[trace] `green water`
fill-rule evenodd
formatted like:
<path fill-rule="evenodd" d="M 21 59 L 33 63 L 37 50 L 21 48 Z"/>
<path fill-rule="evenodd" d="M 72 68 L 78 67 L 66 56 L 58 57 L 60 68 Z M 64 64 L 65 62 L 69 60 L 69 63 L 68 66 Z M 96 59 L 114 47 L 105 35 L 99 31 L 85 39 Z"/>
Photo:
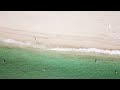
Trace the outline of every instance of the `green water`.
<path fill-rule="evenodd" d="M 4 46 L 6 47 L 0 47 L 0 79 L 115 79 L 120 78 L 120 56 L 99 55 L 84 55 L 76 53 L 67 53 L 51 51 L 39 50 L 35 50 L 23 48 L 16 48 L 8 47 Z M 97 62 L 95 62 L 95 60 L 96 58 Z M 116 69 L 117 73 L 115 71 Z"/>

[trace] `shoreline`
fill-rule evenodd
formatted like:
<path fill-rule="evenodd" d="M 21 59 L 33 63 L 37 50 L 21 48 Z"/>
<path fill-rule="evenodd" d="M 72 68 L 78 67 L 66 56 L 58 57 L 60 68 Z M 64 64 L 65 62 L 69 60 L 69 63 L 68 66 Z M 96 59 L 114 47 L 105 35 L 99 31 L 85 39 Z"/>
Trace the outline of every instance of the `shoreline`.
<path fill-rule="evenodd" d="M 61 51 L 66 52 L 79 52 L 92 53 L 90 52 L 95 53 L 105 54 L 114 55 L 120 55 L 120 50 L 109 50 L 105 49 L 104 51 L 104 49 L 94 48 L 63 48 L 57 47 L 59 48 L 54 47 L 56 48 L 51 48 L 38 45 L 34 43 L 29 42 L 25 42 L 17 41 L 16 40 L 3 38 L 4 39 L 0 39 L 1 42 L 9 44 L 13 44 L 23 46 L 27 46 L 28 47 L 42 49 L 54 51 L 58 51 L 63 52 Z"/>
<path fill-rule="evenodd" d="M 82 34 L 78 36 L 72 35 L 66 35 L 56 34 L 52 34 L 45 32 L 47 33 L 35 33 L 26 31 L 26 32 L 21 30 L 21 31 L 16 29 L 12 29 L 3 27 L 0 27 L 0 41 L 6 43 L 10 44 L 15 44 L 19 46 L 24 46 L 36 48 L 41 48 L 50 50 L 63 51 L 67 51 L 84 52 L 92 52 L 113 54 L 119 54 L 120 56 L 120 44 L 118 39 L 116 40 L 114 40 L 114 38 L 106 36 L 103 34 L 94 34 L 96 33 L 91 34 L 85 33 L 87 34 Z M 67 34 L 67 31 L 66 33 L 63 34 Z"/>

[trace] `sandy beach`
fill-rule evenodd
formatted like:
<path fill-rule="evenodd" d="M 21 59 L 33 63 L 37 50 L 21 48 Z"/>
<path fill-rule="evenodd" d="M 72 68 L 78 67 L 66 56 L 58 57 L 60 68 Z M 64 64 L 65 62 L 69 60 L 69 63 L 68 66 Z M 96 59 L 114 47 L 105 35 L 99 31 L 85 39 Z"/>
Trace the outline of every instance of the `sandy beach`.
<path fill-rule="evenodd" d="M 11 39 L 24 42 L 38 44 L 42 47 L 57 48 L 94 48 L 112 50 L 120 50 L 120 24 L 119 26 L 120 20 L 119 21 L 120 17 L 119 18 L 120 13 L 118 12 L 0 12 L 1 13 L 0 20 L 0 37 L 3 38 Z M 37 20 L 38 18 L 38 22 Z"/>
<path fill-rule="evenodd" d="M 100 49 L 115 50 L 120 50 L 120 42 L 119 44 L 120 40 L 118 38 L 114 38 L 106 36 L 109 34 L 105 33 L 104 35 L 95 35 L 97 34 L 89 35 L 85 35 L 81 34 L 81 36 L 79 35 L 80 36 L 66 35 L 56 34 L 46 33 L 48 32 L 44 33 L 40 33 L 24 31 L 15 29 L 6 28 L 0 27 L 0 35 L 1 39 L 3 38 L 15 40 L 21 42 L 25 42 L 23 43 L 28 42 L 28 43 L 39 44 L 37 45 L 47 47 L 50 48 L 96 48 Z M 118 33 L 116 36 L 117 37 L 119 37 Z"/>
<path fill-rule="evenodd" d="M 108 11 L 103 12 L 89 11 L 91 12 L 85 11 L 86 12 L 80 11 L 43 11 L 36 12 L 30 11 L 3 11 L 5 12 L 0 11 L 0 79 L 119 79 L 120 77 L 120 19 L 120 12 L 106 12 Z"/>

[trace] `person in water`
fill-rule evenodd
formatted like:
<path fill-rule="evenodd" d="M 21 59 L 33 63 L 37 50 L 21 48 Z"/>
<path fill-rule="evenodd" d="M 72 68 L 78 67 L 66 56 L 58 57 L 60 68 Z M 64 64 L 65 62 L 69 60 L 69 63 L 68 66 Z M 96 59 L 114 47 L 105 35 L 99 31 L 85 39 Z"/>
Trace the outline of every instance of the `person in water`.
<path fill-rule="evenodd" d="M 117 70 L 115 70 L 116 75 L 117 74 Z"/>
<path fill-rule="evenodd" d="M 97 62 L 97 60 L 94 61 Z"/>
<path fill-rule="evenodd" d="M 4 63 L 7 61 L 3 60 Z"/>

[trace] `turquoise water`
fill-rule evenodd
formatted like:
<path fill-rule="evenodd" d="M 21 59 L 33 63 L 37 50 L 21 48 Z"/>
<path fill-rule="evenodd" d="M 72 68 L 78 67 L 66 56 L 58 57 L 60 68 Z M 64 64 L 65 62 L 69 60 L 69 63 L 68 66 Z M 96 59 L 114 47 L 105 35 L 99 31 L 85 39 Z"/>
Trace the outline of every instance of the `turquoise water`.
<path fill-rule="evenodd" d="M 35 50 L 27 48 L 20 48 L 4 46 L 1 46 L 0 49 L 0 79 L 115 79 L 120 78 L 120 56 L 101 55 L 96 55 L 92 54 L 90 55 L 81 53 L 59 52 L 43 50 Z M 94 61 L 97 60 L 96 62 Z"/>

